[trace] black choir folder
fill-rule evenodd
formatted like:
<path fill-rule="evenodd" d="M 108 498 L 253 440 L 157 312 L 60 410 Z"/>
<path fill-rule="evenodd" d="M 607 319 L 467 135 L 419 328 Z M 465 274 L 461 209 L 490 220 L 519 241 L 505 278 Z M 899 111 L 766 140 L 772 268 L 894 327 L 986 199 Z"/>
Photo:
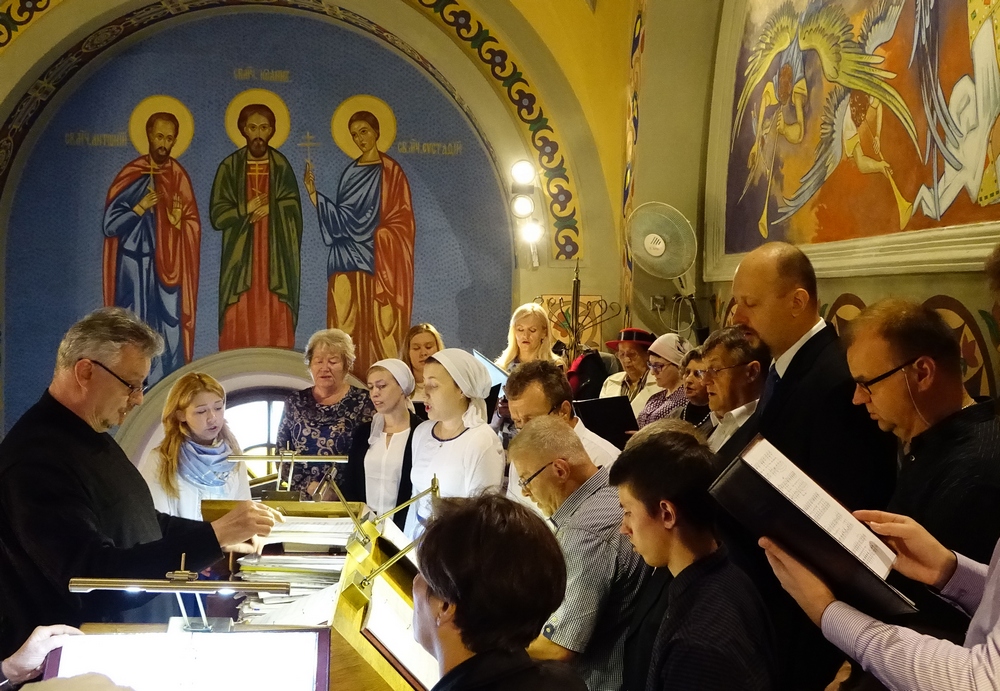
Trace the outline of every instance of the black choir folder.
<path fill-rule="evenodd" d="M 739 522 L 756 536 L 767 536 L 808 565 L 826 582 L 836 597 L 872 615 L 886 617 L 917 612 L 915 604 L 885 581 L 896 556 L 877 536 L 771 444 L 758 435 L 722 473 L 710 488 L 710 493 Z"/>
<path fill-rule="evenodd" d="M 623 396 L 579 400 L 573 401 L 574 411 L 588 429 L 604 439 L 610 442 L 620 449 L 624 449 L 625 445 L 630 437 L 626 432 L 638 430 L 635 414 L 627 397 Z"/>

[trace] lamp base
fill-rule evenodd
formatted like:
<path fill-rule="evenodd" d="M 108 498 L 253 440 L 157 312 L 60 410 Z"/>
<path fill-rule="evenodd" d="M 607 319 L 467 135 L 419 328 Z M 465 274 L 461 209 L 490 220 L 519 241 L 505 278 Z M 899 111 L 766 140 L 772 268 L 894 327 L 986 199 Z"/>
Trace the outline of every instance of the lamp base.
<path fill-rule="evenodd" d="M 200 616 L 195 616 L 187 619 L 183 617 L 170 617 L 168 624 L 168 633 L 214 632 L 231 632 L 234 626 L 234 622 L 232 618 L 218 617 L 207 617 L 208 626 L 206 629 Z"/>

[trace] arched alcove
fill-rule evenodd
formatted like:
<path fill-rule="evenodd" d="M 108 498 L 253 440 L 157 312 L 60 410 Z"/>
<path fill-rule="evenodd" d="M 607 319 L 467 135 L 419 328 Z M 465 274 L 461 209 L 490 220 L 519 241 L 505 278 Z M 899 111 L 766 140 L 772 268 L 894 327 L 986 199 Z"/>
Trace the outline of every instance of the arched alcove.
<path fill-rule="evenodd" d="M 6 233 L 15 198 L 10 182 L 30 176 L 29 163 L 34 151 L 41 151 L 44 130 L 90 77 L 159 32 L 197 21 L 197 16 L 269 12 L 276 16 L 305 16 L 373 37 L 423 73 L 465 113 L 491 161 L 500 195 L 509 194 L 506 168 L 511 161 L 531 156 L 530 134 L 523 122 L 515 118 L 502 87 L 473 59 L 438 17 L 418 3 L 405 0 L 345 0 L 336 4 L 300 1 L 275 3 L 228 0 L 170 3 L 118 0 L 96 3 L 67 0 L 55 4 L 23 31 L 21 39 L 4 48 L 5 73 L 0 76 L 0 115 L 8 115 L 7 125 L 22 125 L 21 142 L 12 161 L 5 163 L 9 178 L 0 196 L 0 232 Z M 502 37 L 499 44 L 533 96 L 545 100 L 547 121 L 561 122 L 558 151 L 577 187 L 575 217 L 583 228 L 593 228 L 596 246 L 584 253 L 581 274 L 592 291 L 616 297 L 617 256 L 599 246 L 613 241 L 615 224 L 594 143 L 594 135 L 583 124 L 580 107 L 556 61 L 529 27 L 510 21 L 512 2 L 502 0 L 489 5 L 490 17 L 499 17 L 508 27 L 483 26 L 490 35 Z M 3 407 L 4 419 L 9 426 L 42 384 L 60 331 L 97 303 L 83 291 L 46 305 L 47 323 L 26 334 L 24 310 L 12 310 L 9 289 L 15 286 L 8 276 L 3 285 L 5 364 L 4 388 L 25 391 L 25 401 Z M 568 292 L 572 265 L 548 260 L 543 249 L 541 270 L 532 271 L 526 248 L 511 237 L 511 219 L 503 209 L 506 241 L 514 266 L 489 263 L 486 277 L 491 287 L 497 282 L 491 273 L 499 269 L 511 287 L 507 305 L 532 299 L 537 294 Z M 507 320 L 507 307 L 496 309 L 471 308 L 463 321 L 476 340 L 454 337 L 448 342 L 491 350 L 500 347 L 489 339 L 502 339 L 503 328 L 496 328 L 488 319 Z M 8 236 L 3 236 L 4 266 L 23 265 L 24 255 L 13 257 Z M 34 354 L 30 362 L 17 362 L 22 351 Z M 459 297 L 476 294 L 472 284 Z M 88 53 L 85 65 L 80 69 L 81 51 Z M 475 12 L 472 19 L 494 21 Z M 531 56 L 529 61 L 514 52 L 519 50 Z M 120 135 L 121 129 L 96 135 Z M 327 174 L 335 181 L 336 165 Z"/>

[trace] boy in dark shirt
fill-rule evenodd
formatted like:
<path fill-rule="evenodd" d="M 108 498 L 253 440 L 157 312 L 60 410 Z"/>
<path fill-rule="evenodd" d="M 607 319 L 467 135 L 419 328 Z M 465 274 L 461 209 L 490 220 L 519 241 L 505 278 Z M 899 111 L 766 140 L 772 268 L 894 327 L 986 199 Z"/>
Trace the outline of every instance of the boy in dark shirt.
<path fill-rule="evenodd" d="M 692 435 L 653 425 L 641 431 L 631 440 L 610 471 L 610 484 L 617 486 L 624 514 L 621 530 L 650 567 L 671 572 L 672 580 L 653 578 L 648 586 L 659 590 L 640 599 L 650 607 L 645 614 L 637 612 L 635 625 L 626 642 L 625 660 L 634 678 L 625 677 L 623 689 L 652 691 L 686 689 L 702 691 L 765 691 L 777 686 L 774 637 L 767 613 L 749 578 L 729 561 L 725 549 L 716 540 L 713 529 L 714 508 L 707 489 L 714 478 L 712 452 Z"/>

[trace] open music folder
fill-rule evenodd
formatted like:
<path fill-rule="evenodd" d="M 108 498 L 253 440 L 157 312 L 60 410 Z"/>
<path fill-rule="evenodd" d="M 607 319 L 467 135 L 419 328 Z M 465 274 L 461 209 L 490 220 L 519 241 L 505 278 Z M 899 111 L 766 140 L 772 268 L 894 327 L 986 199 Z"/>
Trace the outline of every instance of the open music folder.
<path fill-rule="evenodd" d="M 896 556 L 882 540 L 764 438 L 758 435 L 722 473 L 710 488 L 710 493 L 738 521 L 758 537 L 766 535 L 813 569 L 828 585 L 836 597 L 875 616 L 891 616 L 917 612 L 914 603 L 885 581 Z"/>

